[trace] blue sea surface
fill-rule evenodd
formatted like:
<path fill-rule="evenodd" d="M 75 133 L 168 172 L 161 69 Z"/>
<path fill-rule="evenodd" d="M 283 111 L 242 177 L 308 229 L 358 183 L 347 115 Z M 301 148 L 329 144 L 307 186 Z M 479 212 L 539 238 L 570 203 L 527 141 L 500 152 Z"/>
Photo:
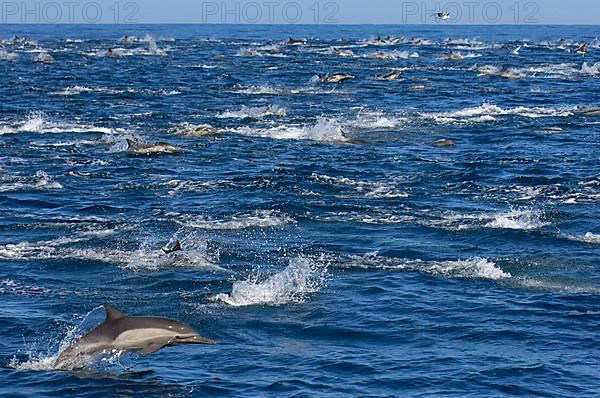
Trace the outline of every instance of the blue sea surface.
<path fill-rule="evenodd" d="M 457 26 L 439 24 L 427 26 L 46 25 L 0 25 L 0 378 L 1 396 L 275 396 L 279 397 L 416 396 L 464 397 L 497 396 L 587 397 L 600 395 L 600 43 L 597 26 Z M 219 344 L 169 347 L 146 357 L 127 354 L 99 358 L 84 369 L 60 372 L 53 367 L 57 353 L 104 319 L 104 302 L 128 314 L 170 317 L 191 325 Z M 342 83 L 327 83 L 325 78 L 339 72 L 353 75 Z M 160 249 L 181 241 L 182 251 L 165 255 Z M 580 39 L 587 41 L 588 54 L 576 53 Z M 288 38 L 306 39 L 306 45 L 288 46 Z"/>

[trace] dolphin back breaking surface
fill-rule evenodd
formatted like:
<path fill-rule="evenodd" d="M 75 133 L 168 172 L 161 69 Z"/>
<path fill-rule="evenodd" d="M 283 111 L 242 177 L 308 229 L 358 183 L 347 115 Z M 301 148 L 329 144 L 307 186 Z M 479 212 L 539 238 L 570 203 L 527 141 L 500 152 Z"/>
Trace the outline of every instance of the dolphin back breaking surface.
<path fill-rule="evenodd" d="M 148 355 L 165 347 L 186 344 L 217 344 L 214 340 L 201 337 L 195 329 L 181 322 L 165 318 L 155 317 L 129 317 L 115 308 L 105 304 L 106 318 L 102 323 L 80 338 L 73 344 L 61 352 L 55 362 L 55 368 L 59 370 L 72 370 L 86 367 L 96 357 L 102 355 L 120 354 L 130 352 L 140 355 Z"/>

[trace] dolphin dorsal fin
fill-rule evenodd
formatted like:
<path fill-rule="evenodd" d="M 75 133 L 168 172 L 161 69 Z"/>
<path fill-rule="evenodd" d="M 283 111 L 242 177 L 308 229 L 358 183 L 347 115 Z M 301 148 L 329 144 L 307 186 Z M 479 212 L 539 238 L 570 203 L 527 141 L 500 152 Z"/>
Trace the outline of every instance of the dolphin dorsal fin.
<path fill-rule="evenodd" d="M 136 146 L 137 142 L 137 141 L 130 138 L 126 138 L 126 141 L 128 145 L 128 148 L 132 148 L 132 147 Z"/>
<path fill-rule="evenodd" d="M 116 320 L 127 317 L 126 316 L 126 315 L 121 312 L 117 309 L 109 305 L 104 305 L 104 306 L 106 313 L 106 320 L 108 321 L 112 320 Z"/>

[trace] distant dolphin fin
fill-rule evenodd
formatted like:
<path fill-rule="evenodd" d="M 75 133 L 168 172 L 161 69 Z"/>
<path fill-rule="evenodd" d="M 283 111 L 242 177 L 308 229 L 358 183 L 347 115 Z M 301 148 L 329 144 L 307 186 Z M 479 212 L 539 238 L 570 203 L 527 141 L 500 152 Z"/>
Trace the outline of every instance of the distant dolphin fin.
<path fill-rule="evenodd" d="M 145 347 L 137 351 L 135 351 L 136 354 L 141 355 L 147 355 L 155 352 L 159 350 L 165 346 L 165 344 L 157 343 L 152 343 L 150 344 L 149 344 Z"/>
<path fill-rule="evenodd" d="M 103 305 L 103 306 L 106 312 L 106 320 L 116 320 L 121 319 L 126 317 L 127 316 L 115 308 L 109 305 Z"/>
<path fill-rule="evenodd" d="M 128 148 L 130 148 L 134 147 L 137 143 L 137 141 L 129 138 L 126 138 L 126 141 L 128 145 Z"/>
<path fill-rule="evenodd" d="M 183 250 L 181 244 L 179 240 L 176 240 L 176 241 L 173 247 L 171 248 L 163 248 L 162 251 L 166 254 L 174 253 L 175 252 Z"/>

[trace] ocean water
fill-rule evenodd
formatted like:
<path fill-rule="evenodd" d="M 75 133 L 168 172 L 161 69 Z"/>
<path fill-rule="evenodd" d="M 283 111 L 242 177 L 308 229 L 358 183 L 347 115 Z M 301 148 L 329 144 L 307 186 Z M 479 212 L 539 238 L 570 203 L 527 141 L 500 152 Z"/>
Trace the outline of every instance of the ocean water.
<path fill-rule="evenodd" d="M 0 25 L 0 89 L 0 396 L 74 396 L 501 396 L 590 397 L 600 394 L 600 162 L 600 50 L 597 27 L 519 26 L 18 26 Z M 218 345 L 169 347 L 147 357 L 128 355 L 101 358 L 82 371 L 62 372 L 52 369 L 57 353 L 103 319 L 103 303 L 112 304 L 128 314 L 165 316 L 189 323 Z M 139 141 L 139 149 L 163 141 L 167 153 L 146 154 L 127 147 L 127 138 Z M 322 82 L 318 76 L 344 72 L 356 77 L 338 84 Z M 179 239 L 184 250 L 170 256 L 159 250 Z M 306 46 L 287 46 L 289 36 L 308 39 Z M 587 40 L 588 55 L 576 54 L 578 40 Z M 380 79 L 394 70 L 401 73 L 395 81 Z M 24 36 L 37 40 L 26 44 L 12 37 Z"/>

